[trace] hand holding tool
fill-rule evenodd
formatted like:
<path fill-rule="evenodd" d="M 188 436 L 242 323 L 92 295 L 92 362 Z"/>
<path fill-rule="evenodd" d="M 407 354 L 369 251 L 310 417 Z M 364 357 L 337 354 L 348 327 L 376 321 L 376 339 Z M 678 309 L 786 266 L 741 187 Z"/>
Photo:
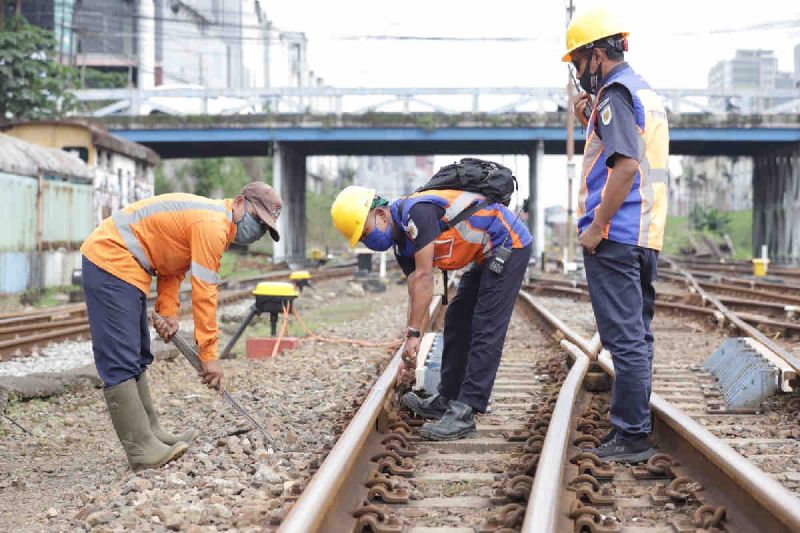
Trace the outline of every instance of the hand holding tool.
<path fill-rule="evenodd" d="M 203 373 L 202 364 L 195 349 L 183 338 L 179 334 L 175 333 L 170 340 L 198 373 Z M 269 445 L 268 452 L 273 453 L 274 440 L 267 430 L 252 417 L 223 387 L 221 393 L 224 398 L 243 416 L 256 428 L 263 434 Z"/>

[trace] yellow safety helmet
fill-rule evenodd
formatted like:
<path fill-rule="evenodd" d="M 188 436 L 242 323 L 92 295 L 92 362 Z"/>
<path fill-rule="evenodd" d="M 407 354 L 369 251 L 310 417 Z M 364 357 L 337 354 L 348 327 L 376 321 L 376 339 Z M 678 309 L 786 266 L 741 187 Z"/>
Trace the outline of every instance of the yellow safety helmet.
<path fill-rule="evenodd" d="M 629 33 L 618 19 L 610 12 L 602 8 L 597 8 L 582 12 L 572 19 L 567 29 L 566 36 L 566 52 L 562 59 L 564 63 L 572 60 L 572 53 L 580 48 L 601 39 L 619 34 L 626 38 Z"/>
<path fill-rule="evenodd" d="M 359 241 L 364 230 L 365 222 L 375 196 L 375 190 L 359 186 L 348 186 L 339 193 L 331 207 L 331 216 L 336 228 L 348 241 L 351 248 Z"/>

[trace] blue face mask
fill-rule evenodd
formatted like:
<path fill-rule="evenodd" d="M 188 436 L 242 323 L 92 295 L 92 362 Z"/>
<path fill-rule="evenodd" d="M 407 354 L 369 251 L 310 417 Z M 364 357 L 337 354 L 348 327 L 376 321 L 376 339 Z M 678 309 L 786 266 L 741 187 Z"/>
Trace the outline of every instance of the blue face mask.
<path fill-rule="evenodd" d="M 392 247 L 394 243 L 392 237 L 391 224 L 387 224 L 386 230 L 381 231 L 377 226 L 377 213 L 375 213 L 376 223 L 372 231 L 365 236 L 361 241 L 366 247 L 374 251 L 386 251 Z"/>
<path fill-rule="evenodd" d="M 245 245 L 250 244 L 260 239 L 266 232 L 266 228 L 254 217 L 247 211 L 247 202 L 245 199 L 244 207 L 245 211 L 244 215 L 239 221 L 235 223 L 236 227 L 236 233 L 234 238 L 234 242 L 241 245 Z"/>

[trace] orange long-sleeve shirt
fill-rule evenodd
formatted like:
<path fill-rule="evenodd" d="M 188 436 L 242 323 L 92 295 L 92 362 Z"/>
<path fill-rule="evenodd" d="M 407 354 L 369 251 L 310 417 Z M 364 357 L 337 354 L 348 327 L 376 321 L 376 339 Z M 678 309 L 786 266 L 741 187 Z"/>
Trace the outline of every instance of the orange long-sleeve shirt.
<path fill-rule="evenodd" d="M 232 199 L 215 200 L 184 193 L 170 193 L 135 202 L 104 220 L 83 243 L 81 250 L 84 256 L 100 268 L 148 293 L 153 275 L 157 277 L 157 293 L 156 312 L 167 317 L 177 317 L 179 305 L 179 287 L 188 270 L 191 274 L 193 315 L 196 341 L 200 348 L 200 359 L 206 361 L 218 358 L 218 331 L 216 319 L 218 273 L 223 253 L 235 237 L 236 227 L 232 220 Z"/>

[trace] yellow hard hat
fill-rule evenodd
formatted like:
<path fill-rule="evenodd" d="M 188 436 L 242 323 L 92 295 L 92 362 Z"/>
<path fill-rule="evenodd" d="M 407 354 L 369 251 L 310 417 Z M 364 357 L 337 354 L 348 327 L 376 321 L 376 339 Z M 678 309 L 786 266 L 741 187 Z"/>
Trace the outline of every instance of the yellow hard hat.
<path fill-rule="evenodd" d="M 364 230 L 365 222 L 375 196 L 375 190 L 359 186 L 348 186 L 339 193 L 331 207 L 331 217 L 336 228 L 348 241 L 351 248 L 359 241 Z"/>
<path fill-rule="evenodd" d="M 605 9 L 599 8 L 582 12 L 574 17 L 567 28 L 566 37 L 566 54 L 561 58 L 564 63 L 572 60 L 572 53 L 581 48 L 600 39 L 620 34 L 625 38 L 629 33 L 617 17 Z"/>

